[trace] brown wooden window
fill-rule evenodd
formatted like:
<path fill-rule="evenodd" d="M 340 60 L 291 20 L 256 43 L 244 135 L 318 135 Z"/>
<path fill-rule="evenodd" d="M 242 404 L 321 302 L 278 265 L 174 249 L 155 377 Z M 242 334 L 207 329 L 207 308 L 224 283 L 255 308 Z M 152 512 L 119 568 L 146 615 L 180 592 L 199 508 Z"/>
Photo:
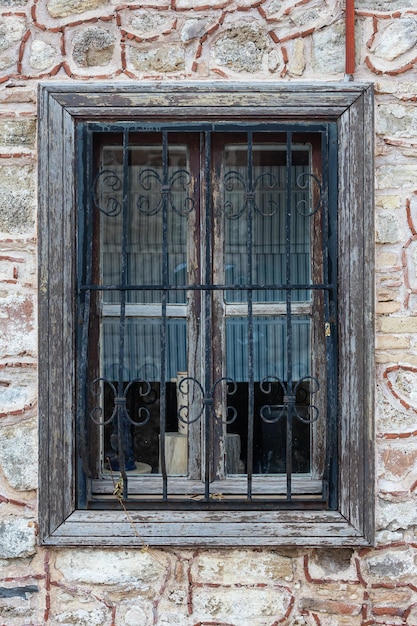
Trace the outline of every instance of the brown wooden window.
<path fill-rule="evenodd" d="M 54 84 L 40 88 L 41 309 L 41 445 L 47 445 L 52 464 L 41 466 L 42 539 L 47 543 L 76 543 L 133 544 L 138 540 L 112 491 L 121 476 L 125 508 L 129 508 L 143 540 L 150 544 L 227 545 L 242 543 L 337 545 L 363 544 L 372 539 L 372 472 L 367 460 L 372 442 L 372 315 L 372 243 L 368 238 L 372 216 L 370 137 L 371 89 L 359 86 L 283 88 L 261 85 L 257 91 L 243 84 L 232 92 L 220 85 L 163 87 L 102 87 L 99 106 L 97 89 L 84 85 L 75 93 Z M 48 143 L 58 133 L 62 141 Z M 56 201 L 63 211 L 52 212 Z"/>

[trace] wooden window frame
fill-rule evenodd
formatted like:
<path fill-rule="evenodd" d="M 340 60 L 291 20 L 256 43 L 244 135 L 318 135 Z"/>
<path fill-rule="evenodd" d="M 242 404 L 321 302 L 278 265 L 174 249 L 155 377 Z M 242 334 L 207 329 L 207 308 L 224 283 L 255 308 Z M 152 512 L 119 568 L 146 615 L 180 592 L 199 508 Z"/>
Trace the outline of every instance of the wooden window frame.
<path fill-rule="evenodd" d="M 239 545 L 372 546 L 374 534 L 374 429 L 374 359 L 373 122 L 373 88 L 369 85 L 350 83 L 343 84 L 201 83 L 97 83 L 41 83 L 39 93 L 39 351 L 40 492 L 39 496 L 40 540 L 44 545 L 119 545 L 234 546 Z M 77 150 L 77 127 L 81 121 L 141 119 L 156 123 L 167 120 L 300 121 L 306 123 L 321 120 L 336 122 L 338 159 L 337 183 L 339 306 L 338 319 L 339 363 L 338 381 L 339 443 L 338 510 L 296 510 L 206 511 L 146 510 L 129 512 L 136 526 L 136 533 L 123 510 L 110 509 L 92 510 L 77 508 L 77 454 L 75 438 L 75 338 L 78 321 L 75 314 L 76 240 L 76 180 L 81 173 Z"/>

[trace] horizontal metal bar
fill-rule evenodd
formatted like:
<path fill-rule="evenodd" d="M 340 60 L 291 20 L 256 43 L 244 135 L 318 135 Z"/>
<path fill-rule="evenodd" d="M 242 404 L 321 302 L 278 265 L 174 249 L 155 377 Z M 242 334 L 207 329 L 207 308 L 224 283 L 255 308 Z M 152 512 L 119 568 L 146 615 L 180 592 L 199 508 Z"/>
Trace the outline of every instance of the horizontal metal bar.
<path fill-rule="evenodd" d="M 132 471 L 133 475 L 129 475 L 129 496 L 151 499 L 161 495 L 162 474 L 136 474 Z M 258 474 L 254 473 L 253 478 L 254 497 L 261 497 L 268 499 L 286 495 L 286 475 Z M 219 494 L 231 498 L 243 498 L 246 493 L 247 474 L 228 475 L 226 479 L 213 481 L 210 485 L 211 494 Z M 189 498 L 193 499 L 197 496 L 204 495 L 204 482 L 186 477 L 180 476 L 170 476 L 170 495 L 174 497 Z M 318 497 L 323 493 L 323 480 L 316 478 L 312 478 L 311 474 L 293 474 L 293 496 L 306 498 L 311 496 Z M 108 470 L 104 470 L 102 477 L 91 481 L 91 492 L 95 497 L 112 496 L 114 489 L 114 485 Z"/>
<path fill-rule="evenodd" d="M 125 507 L 130 510 L 161 510 L 161 506 L 165 510 L 191 510 L 195 509 L 202 510 L 258 510 L 262 511 L 269 510 L 298 510 L 302 508 L 304 510 L 322 510 L 328 505 L 328 501 L 320 497 L 314 498 L 304 498 L 293 496 L 292 500 L 285 499 L 281 496 L 275 499 L 265 499 L 261 497 L 257 498 L 253 495 L 252 500 L 231 499 L 213 500 L 181 500 L 170 497 L 166 500 L 159 499 L 145 500 L 146 499 L 136 500 L 130 499 L 124 501 Z M 90 500 L 88 508 L 97 510 L 120 509 L 120 505 L 118 501 L 113 499 Z"/>
<path fill-rule="evenodd" d="M 258 285 L 259 284 L 243 285 L 213 284 L 207 285 L 196 284 L 188 285 L 176 285 L 168 286 L 158 284 L 154 285 L 81 285 L 78 290 L 83 291 L 217 291 L 221 290 L 234 291 L 263 290 L 261 291 L 276 290 L 289 291 L 298 290 L 330 290 L 335 289 L 335 285 L 331 284 L 296 284 L 292 285 L 284 284 Z"/>

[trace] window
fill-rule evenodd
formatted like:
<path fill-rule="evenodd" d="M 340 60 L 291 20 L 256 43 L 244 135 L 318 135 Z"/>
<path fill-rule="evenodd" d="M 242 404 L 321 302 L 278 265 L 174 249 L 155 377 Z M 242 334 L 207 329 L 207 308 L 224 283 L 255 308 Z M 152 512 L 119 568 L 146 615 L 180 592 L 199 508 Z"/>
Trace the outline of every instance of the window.
<path fill-rule="evenodd" d="M 240 85 L 127 85 L 41 86 L 40 97 L 40 369 L 41 471 L 42 540 L 51 544 L 134 544 L 139 541 L 113 493 L 115 480 L 122 475 L 124 500 L 142 539 L 148 544 L 216 545 L 255 544 L 364 545 L 373 540 L 372 399 L 373 280 L 372 275 L 372 89 L 366 86 Z"/>

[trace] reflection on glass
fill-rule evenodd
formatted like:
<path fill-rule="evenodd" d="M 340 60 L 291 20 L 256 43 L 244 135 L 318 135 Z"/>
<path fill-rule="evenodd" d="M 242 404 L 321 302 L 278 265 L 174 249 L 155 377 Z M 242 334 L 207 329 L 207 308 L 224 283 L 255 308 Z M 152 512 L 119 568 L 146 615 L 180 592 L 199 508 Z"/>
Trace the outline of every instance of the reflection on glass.
<path fill-rule="evenodd" d="M 158 285 L 163 283 L 163 259 L 166 252 L 168 283 L 173 286 L 186 284 L 187 270 L 186 241 L 188 212 L 193 209 L 190 186 L 191 180 L 189 173 L 187 150 L 185 146 L 169 147 L 167 171 L 163 171 L 161 145 L 135 146 L 129 148 L 127 230 L 127 275 L 126 280 L 129 285 Z M 116 200 L 119 210 L 101 214 L 100 229 L 102 260 L 102 281 L 104 285 L 121 285 L 123 226 L 122 195 L 123 183 L 123 151 L 121 146 L 105 146 L 102 150 L 102 170 L 113 173 L 113 178 L 97 177 L 97 201 L 100 206 L 106 207 Z M 128 301 L 138 303 L 161 303 L 161 292 L 156 290 L 128 291 Z M 163 194 L 169 188 L 166 216 L 167 250 L 163 250 L 163 229 L 164 223 Z M 185 291 L 171 291 L 168 302 L 185 302 Z M 118 291 L 105 292 L 106 302 L 119 302 L 121 298 Z M 115 184 L 116 180 L 120 181 L 119 185 Z"/>
<path fill-rule="evenodd" d="M 292 472 L 297 473 L 305 473 L 310 471 L 310 453 L 311 425 L 304 423 L 311 418 L 310 405 L 310 389 L 311 319 L 299 316 L 293 318 L 291 327 L 292 347 L 291 351 L 292 373 L 290 381 L 287 370 L 288 362 L 287 320 L 283 317 L 266 318 L 256 317 L 253 321 L 253 369 L 254 391 L 254 442 L 253 459 L 254 473 L 286 473 L 286 466 L 287 410 L 284 402 L 287 388 L 294 390 L 296 410 L 291 418 L 292 430 Z M 227 396 L 227 404 L 236 410 L 237 419 L 228 428 L 228 433 L 236 433 L 240 435 L 243 467 L 246 468 L 247 452 L 249 373 L 248 368 L 249 347 L 248 340 L 248 318 L 229 318 L 226 322 L 226 372 L 237 384 L 236 392 Z"/>
<path fill-rule="evenodd" d="M 161 380 L 161 347 L 160 343 L 161 319 L 148 319 L 134 318 L 126 320 L 126 333 L 124 357 L 123 390 L 127 389 L 126 398 L 126 406 L 130 419 L 137 424 L 136 428 L 133 423 L 127 426 L 132 457 L 138 468 L 142 464 L 150 465 L 149 471 L 158 472 L 160 459 L 159 451 Z M 178 389 L 179 385 L 178 372 L 186 372 L 187 346 L 187 325 L 185 319 L 169 319 L 167 323 L 166 368 L 166 432 L 178 433 L 180 429 L 178 418 Z M 113 388 L 117 389 L 119 362 L 119 320 L 105 319 L 102 324 L 102 352 L 104 356 L 102 366 L 103 377 L 112 384 L 103 383 L 104 403 L 104 420 L 108 421 L 115 407 L 115 397 Z M 108 466 L 108 459 L 115 456 L 118 441 L 114 441 L 114 420 L 104 428 L 104 463 Z M 143 426 L 145 412 L 149 412 L 150 418 Z M 114 461 L 111 467 L 116 468 Z"/>
<path fill-rule="evenodd" d="M 248 173 L 248 146 L 230 145 L 225 147 L 224 176 L 225 237 L 225 282 L 235 286 L 247 284 L 261 285 L 286 284 L 287 258 L 287 222 L 288 204 L 286 154 L 286 146 L 254 144 L 252 153 L 253 165 Z M 288 227 L 289 231 L 290 281 L 293 285 L 310 284 L 310 235 L 311 221 L 302 208 L 310 205 L 310 190 L 303 175 L 309 171 L 310 153 L 308 148 L 294 145 L 291 152 L 290 216 Z M 286 295 L 284 290 L 271 289 L 253 291 L 253 302 L 276 302 L 285 300 Z M 226 291 L 226 302 L 243 302 L 248 298 L 245 291 Z M 294 301 L 306 301 L 310 296 L 306 289 L 294 290 L 292 297 Z M 248 249 L 249 235 L 251 239 L 250 251 L 252 266 L 252 276 L 248 276 Z"/>
<path fill-rule="evenodd" d="M 277 316 L 270 307 L 264 317 L 227 317 L 226 322 L 226 375 L 236 382 L 236 392 L 227 396 L 227 402 L 238 417 L 228 428 L 228 433 L 240 434 L 241 443 L 241 471 L 247 471 L 248 454 L 252 455 L 253 473 L 258 474 L 282 474 L 288 472 L 287 439 L 291 442 L 291 473 L 308 473 L 311 468 L 311 424 L 307 423 L 311 416 L 311 319 L 297 311 L 297 305 L 311 301 L 311 290 L 297 287 L 311 284 L 311 266 L 312 192 L 310 186 L 311 152 L 308 146 L 293 144 L 288 155 L 286 145 L 249 143 L 245 145 L 226 145 L 224 152 L 223 180 L 225 239 L 225 283 L 235 287 L 240 285 L 271 286 L 252 290 L 252 304 L 281 305 L 290 298 L 291 316 L 289 323 L 286 308 Z M 225 303 L 247 303 L 248 290 L 225 290 Z M 249 396 L 253 397 L 253 446 L 248 453 L 249 408 Z M 251 346 L 248 325 L 252 325 Z M 293 397 L 293 404 L 289 403 L 288 397 Z"/>

